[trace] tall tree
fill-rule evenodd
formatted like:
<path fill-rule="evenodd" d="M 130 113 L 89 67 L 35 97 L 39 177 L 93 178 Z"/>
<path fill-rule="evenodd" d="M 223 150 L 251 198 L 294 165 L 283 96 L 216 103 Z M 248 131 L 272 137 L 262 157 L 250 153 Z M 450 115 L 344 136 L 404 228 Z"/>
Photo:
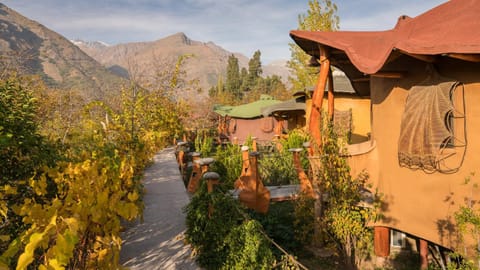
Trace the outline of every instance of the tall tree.
<path fill-rule="evenodd" d="M 248 72 L 246 68 L 244 66 L 241 70 L 240 75 L 241 84 L 240 88 L 242 92 L 248 91 L 247 78 L 248 80 Z"/>
<path fill-rule="evenodd" d="M 247 90 L 252 90 L 255 86 L 258 80 L 263 72 L 262 70 L 262 66 L 260 58 L 261 57 L 261 53 L 258 49 L 249 61 L 248 66 L 247 86 Z"/>
<path fill-rule="evenodd" d="M 240 90 L 241 82 L 238 60 L 233 54 L 229 56 L 228 61 L 225 87 L 226 91 L 231 93 L 239 99 L 241 94 Z"/>
<path fill-rule="evenodd" d="M 298 30 L 317 31 L 334 31 L 338 29 L 339 22 L 339 18 L 336 13 L 337 11 L 337 6 L 330 0 L 309 0 L 308 4 L 309 8 L 306 14 L 300 14 L 298 17 Z M 313 68 L 308 66 L 310 56 L 305 53 L 301 48 L 294 43 L 290 43 L 291 59 L 287 65 L 291 69 L 293 76 L 289 77 L 289 80 L 292 84 L 294 91 L 302 91 L 315 85 L 317 76 L 318 68 Z"/>

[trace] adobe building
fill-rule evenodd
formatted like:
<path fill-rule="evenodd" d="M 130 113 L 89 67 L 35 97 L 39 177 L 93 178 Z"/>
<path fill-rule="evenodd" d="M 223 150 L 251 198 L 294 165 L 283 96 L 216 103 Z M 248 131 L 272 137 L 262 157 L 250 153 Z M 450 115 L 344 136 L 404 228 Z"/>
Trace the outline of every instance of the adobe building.
<path fill-rule="evenodd" d="M 422 261 L 422 267 L 425 268 L 429 245 L 461 251 L 466 247 L 475 250 L 476 241 L 468 235 L 463 239 L 459 237 L 454 213 L 468 202 L 479 202 L 480 194 L 473 186 L 479 184 L 478 177 L 473 176 L 469 184 L 465 184 L 465 179 L 480 170 L 480 108 L 480 36 L 478 32 L 480 28 L 480 0 L 451 0 L 416 17 L 401 16 L 393 29 L 385 31 L 358 32 L 346 31 L 329 32 L 291 31 L 290 36 L 306 53 L 317 59 L 320 64 L 319 82 L 314 93 L 307 123 L 315 142 L 321 145 L 321 135 L 319 125 L 322 107 L 326 107 L 331 118 L 335 109 L 335 94 L 331 86 L 325 98 L 324 91 L 333 66 L 345 72 L 357 94 L 370 103 L 368 112 L 361 112 L 370 123 L 371 131 L 366 141 L 350 145 L 350 164 L 353 175 L 366 168 L 374 188 L 383 196 L 382 219 L 375 223 L 375 248 L 377 256 L 388 257 L 390 244 L 390 231 L 400 232 L 416 238 Z"/>
<path fill-rule="evenodd" d="M 280 127 L 285 125 L 283 119 L 279 119 L 272 116 L 264 116 L 261 111 L 262 108 L 281 103 L 281 102 L 268 95 L 262 94 L 258 100 L 253 102 L 236 106 L 220 105 L 214 106 L 213 110 L 219 117 L 219 129 L 218 127 L 219 136 L 231 142 L 238 141 L 238 143 L 242 144 L 250 137 L 256 137 L 257 141 L 261 143 L 266 141 L 270 141 L 275 137 L 276 131 Z"/>

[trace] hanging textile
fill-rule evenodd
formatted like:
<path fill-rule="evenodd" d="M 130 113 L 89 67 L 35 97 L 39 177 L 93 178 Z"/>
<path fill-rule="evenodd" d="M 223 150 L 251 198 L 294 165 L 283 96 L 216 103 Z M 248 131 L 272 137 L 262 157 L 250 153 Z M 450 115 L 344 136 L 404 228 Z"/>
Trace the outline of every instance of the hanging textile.
<path fill-rule="evenodd" d="M 398 157 L 400 166 L 415 169 L 421 169 L 427 172 L 444 171 L 441 167 L 441 161 L 449 157 L 442 151 L 448 148 L 454 148 L 455 137 L 453 127 L 453 117 L 455 109 L 453 102 L 453 95 L 456 88 L 460 83 L 440 76 L 433 70 L 431 76 L 428 77 L 426 81 L 412 87 L 409 92 L 402 117 L 398 149 Z"/>

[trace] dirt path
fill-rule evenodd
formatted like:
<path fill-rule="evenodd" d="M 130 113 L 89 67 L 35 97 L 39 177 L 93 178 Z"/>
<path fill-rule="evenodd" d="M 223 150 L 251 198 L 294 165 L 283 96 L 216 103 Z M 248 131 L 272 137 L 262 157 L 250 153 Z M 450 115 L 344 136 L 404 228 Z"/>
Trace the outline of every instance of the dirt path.
<path fill-rule="evenodd" d="M 129 226 L 122 236 L 124 240 L 120 256 L 121 265 L 133 270 L 140 269 L 160 269 L 164 270 L 177 269 L 187 270 L 200 269 L 190 256 L 191 252 L 190 248 L 183 243 L 183 233 L 185 229 L 185 215 L 182 211 L 182 207 L 190 201 L 181 178 L 175 158 L 173 148 L 166 148 L 154 157 L 154 163 L 145 172 L 144 184 L 146 192 L 144 199 L 145 206 L 143 223 L 138 222 Z"/>

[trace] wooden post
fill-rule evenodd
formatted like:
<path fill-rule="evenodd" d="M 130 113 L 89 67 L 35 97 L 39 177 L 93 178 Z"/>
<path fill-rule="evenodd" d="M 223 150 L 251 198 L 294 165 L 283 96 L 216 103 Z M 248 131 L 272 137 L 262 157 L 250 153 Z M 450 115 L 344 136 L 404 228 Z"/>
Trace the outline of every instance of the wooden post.
<path fill-rule="evenodd" d="M 322 105 L 326 84 L 328 79 L 328 75 L 330 70 L 330 62 L 328 58 L 328 52 L 326 46 L 319 45 L 320 57 L 320 70 L 317 83 L 312 99 L 312 106 L 310 115 L 309 126 L 309 130 L 312 137 L 313 146 L 317 153 L 320 148 L 322 144 L 321 129 L 321 121 Z"/>
<path fill-rule="evenodd" d="M 186 155 L 187 149 L 187 142 L 183 141 L 184 142 L 178 142 L 177 145 L 177 162 L 179 166 L 179 170 L 180 170 L 183 177 L 185 177 L 185 171 L 187 163 Z"/>
<path fill-rule="evenodd" d="M 264 187 L 263 183 L 260 178 L 260 175 L 258 171 L 258 156 L 261 154 L 258 152 L 250 152 L 250 161 L 252 177 L 255 179 L 255 186 L 254 193 L 255 195 L 254 210 L 260 213 L 267 213 L 269 208 L 270 198 L 270 193 L 268 189 Z"/>
<path fill-rule="evenodd" d="M 274 130 L 275 136 L 279 135 L 277 136 L 281 137 L 283 135 L 284 125 L 284 120 L 280 118 L 279 119 L 275 118 L 276 122 Z"/>
<path fill-rule="evenodd" d="M 310 198 L 314 198 L 316 197 L 310 180 L 305 172 L 302 167 L 299 154 L 304 149 L 300 148 L 293 148 L 288 150 L 293 153 L 293 163 L 299 179 L 300 183 L 300 192 L 301 194 Z"/>
<path fill-rule="evenodd" d="M 421 262 L 420 269 L 428 269 L 428 251 L 429 253 L 428 247 L 428 243 L 427 241 L 423 239 L 419 239 L 419 244 L 420 262 Z"/>
<path fill-rule="evenodd" d="M 257 137 L 253 137 L 251 138 L 252 140 L 252 151 L 257 151 Z"/>
<path fill-rule="evenodd" d="M 202 175 L 202 171 L 201 166 L 199 161 L 200 159 L 200 153 L 196 152 L 195 152 L 193 153 L 192 154 L 192 166 L 193 166 L 191 175 L 188 184 L 187 189 L 189 193 L 195 193 L 198 188 Z"/>
<path fill-rule="evenodd" d="M 328 51 L 325 46 L 319 45 L 320 65 L 320 69 L 315 90 L 313 94 L 309 122 L 309 132 L 311 136 L 311 143 L 310 145 L 312 152 L 318 154 L 322 146 L 322 136 L 321 132 L 322 124 L 322 106 L 326 84 L 328 79 L 328 75 L 330 70 L 330 62 L 328 58 Z M 321 192 L 319 189 L 319 177 L 314 175 L 312 179 L 314 191 L 318 195 L 314 205 L 315 219 L 316 221 L 321 218 L 322 204 Z M 321 230 L 319 222 L 315 222 L 314 231 L 314 245 L 320 245 L 322 228 Z"/>
<path fill-rule="evenodd" d="M 333 76 L 331 70 L 332 69 L 329 69 L 328 74 L 328 116 L 330 121 L 333 121 L 334 115 L 334 87 Z"/>
<path fill-rule="evenodd" d="M 250 165 L 249 154 L 249 147 L 247 146 L 243 146 L 241 147 L 242 155 L 242 168 L 240 177 L 234 182 L 234 188 L 237 189 L 246 189 L 248 186 L 248 179 L 247 177 L 251 175 Z"/>
<path fill-rule="evenodd" d="M 283 147 L 280 141 L 280 135 L 275 134 L 273 140 L 275 142 L 275 146 L 278 151 L 282 151 Z"/>
<path fill-rule="evenodd" d="M 215 172 L 206 172 L 203 176 L 204 180 L 208 181 L 207 182 L 207 189 L 208 193 L 212 193 L 215 185 L 217 185 L 219 182 L 219 174 Z M 210 218 L 212 215 L 214 210 L 212 205 L 209 205 L 208 213 Z"/>
<path fill-rule="evenodd" d="M 379 257 L 388 257 L 390 253 L 390 229 L 387 227 L 375 226 L 374 229 L 374 245 L 375 255 Z"/>

